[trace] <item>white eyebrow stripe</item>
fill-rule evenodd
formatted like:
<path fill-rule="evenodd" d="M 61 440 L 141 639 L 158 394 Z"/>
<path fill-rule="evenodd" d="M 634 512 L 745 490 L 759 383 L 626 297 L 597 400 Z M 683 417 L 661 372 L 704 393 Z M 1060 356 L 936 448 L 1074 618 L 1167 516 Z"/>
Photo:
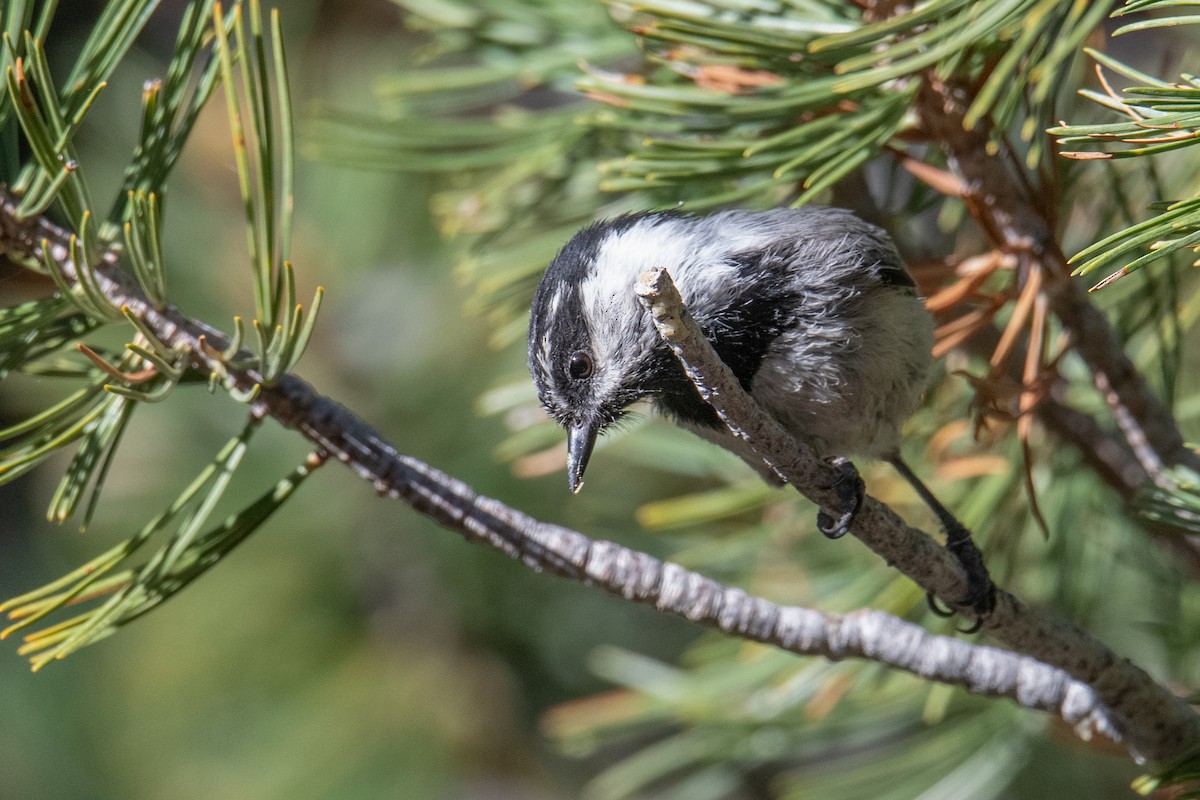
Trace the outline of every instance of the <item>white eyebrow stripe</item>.
<path fill-rule="evenodd" d="M 537 356 L 542 370 L 549 380 L 549 386 L 556 402 L 560 400 L 553 390 L 554 383 L 551 372 L 552 364 L 551 352 L 552 338 L 548 333 L 554 329 L 558 312 L 561 306 L 564 290 L 561 286 L 556 288 L 547 305 L 546 320 L 540 339 Z"/>

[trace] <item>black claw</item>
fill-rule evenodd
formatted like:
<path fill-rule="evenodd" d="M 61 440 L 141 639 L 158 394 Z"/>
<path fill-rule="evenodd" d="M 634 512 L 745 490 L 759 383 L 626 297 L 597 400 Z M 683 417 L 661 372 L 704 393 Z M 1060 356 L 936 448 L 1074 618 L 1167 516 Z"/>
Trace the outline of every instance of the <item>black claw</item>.
<path fill-rule="evenodd" d="M 984 563 L 982 555 L 972 540 L 969 532 L 959 523 L 948 527 L 946 548 L 956 559 L 963 568 L 967 578 L 967 592 L 960 604 L 971 608 L 976 620 L 969 627 L 956 629 L 962 634 L 973 634 L 982 629 L 986 617 L 994 610 L 996 590 Z M 954 615 L 954 610 L 940 606 L 932 593 L 927 593 L 927 601 L 932 612 L 939 617 L 947 618 Z"/>
<path fill-rule="evenodd" d="M 826 537 L 832 540 L 840 538 L 848 532 L 849 528 L 849 524 L 852 518 L 843 513 L 836 522 L 827 514 L 823 511 L 819 511 L 817 517 L 817 526 L 819 531 Z"/>
<path fill-rule="evenodd" d="M 941 607 L 935 594 L 931 592 L 926 593 L 927 604 L 931 612 L 935 615 L 942 618 L 949 618 L 954 616 L 956 612 L 951 608 Z"/>
<path fill-rule="evenodd" d="M 964 633 L 975 633 L 981 629 L 986 618 L 995 608 L 996 588 L 989 575 L 981 553 L 973 541 L 970 533 L 933 495 L 897 454 L 888 459 L 916 491 L 939 519 L 946 533 L 946 548 L 955 558 L 963 569 L 966 577 L 967 587 L 966 595 L 957 605 L 970 607 L 976 619 L 968 629 L 959 629 Z M 927 598 L 932 612 L 942 617 L 952 616 L 954 612 L 938 605 L 933 595 L 928 593 Z"/>
<path fill-rule="evenodd" d="M 995 608 L 996 588 L 990 577 L 981 553 L 973 541 L 969 532 L 960 523 L 947 530 L 946 548 L 958 561 L 964 570 L 967 580 L 967 592 L 962 604 L 971 607 L 977 619 L 976 630 L 984 617 L 988 616 Z"/>
<path fill-rule="evenodd" d="M 818 513 L 817 522 L 818 530 L 829 539 L 839 539 L 847 533 L 862 504 L 865 491 L 864 484 L 853 464 L 842 456 L 827 460 L 836 473 L 835 482 L 831 488 L 837 493 L 839 504 L 839 517 L 835 520 L 823 510 Z"/>
<path fill-rule="evenodd" d="M 957 612 L 952 608 L 941 606 L 936 596 L 931 592 L 927 592 L 926 596 L 929 609 L 935 615 L 942 618 L 952 618 Z M 969 635 L 976 633 L 982 629 L 986 613 L 975 609 L 975 613 L 979 614 L 972 625 L 966 628 L 955 628 L 958 632 Z"/>

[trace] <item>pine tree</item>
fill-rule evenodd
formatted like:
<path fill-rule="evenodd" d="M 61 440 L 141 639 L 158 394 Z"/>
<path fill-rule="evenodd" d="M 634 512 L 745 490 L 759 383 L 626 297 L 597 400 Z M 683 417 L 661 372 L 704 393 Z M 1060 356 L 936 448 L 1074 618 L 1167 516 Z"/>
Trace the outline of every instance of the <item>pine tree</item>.
<path fill-rule="evenodd" d="M 816 0 L 655 0 L 582 5 L 572 0 L 398 0 L 410 27 L 429 37 L 425 62 L 381 83 L 378 116 L 351 115 L 331 101 L 304 125 L 304 151 L 337 164 L 431 174 L 440 190 L 434 207 L 497 347 L 520 347 L 530 295 L 543 266 L 576 228 L 597 217 L 640 208 L 768 207 L 821 201 L 848 206 L 893 231 L 939 321 L 936 348 L 946 368 L 908 430 L 907 450 L 936 466 L 940 493 L 980 537 L 1003 594 L 982 627 L 1004 650 L 965 639 L 924 609 L 927 591 L 952 605 L 963 578 L 932 537 L 902 525 L 875 501 L 853 533 L 895 570 L 811 534 L 812 504 L 764 486 L 740 464 L 695 441 L 630 429 L 609 454 L 704 478 L 701 490 L 644 506 L 638 514 L 646 529 L 705 528 L 668 562 L 531 519 L 407 455 L 295 374 L 323 297 L 299 304 L 290 257 L 293 191 L 293 111 L 278 12 L 264 18 L 257 4 L 189 2 L 166 75 L 144 89 L 141 135 L 116 197 L 98 205 L 74 145 L 88 112 L 158 4 L 132 0 L 107 4 L 64 80 L 55 80 L 43 49 L 56 5 L 9 1 L 4 10 L 0 240 L 9 262 L 44 278 L 45 296 L 0 310 L 0 375 L 46 375 L 69 387 L 60 402 L 0 433 L 0 480 L 13 481 L 61 450 L 73 453 L 48 511 L 52 521 L 91 520 L 122 436 L 138 408 L 198 385 L 245 408 L 245 423 L 185 490 L 132 537 L 55 582 L 3 604 L 18 631 L 43 623 L 20 647 L 38 667 L 112 634 L 198 579 L 271 518 L 316 469 L 334 460 L 447 527 L 536 567 L 716 628 L 676 668 L 610 649 L 596 661 L 603 676 L 626 688 L 620 698 L 560 708 L 548 720 L 550 732 L 576 753 L 636 740 L 640 747 L 593 778 L 593 796 L 912 797 L 931 790 L 957 797 L 992 797 L 1019 783 L 1050 715 L 1069 723 L 1080 738 L 1109 738 L 1152 769 L 1138 789 L 1186 785 L 1200 774 L 1200 716 L 1168 687 L 1196 684 L 1198 460 L 1179 429 L 1190 413 L 1187 336 L 1196 315 L 1184 266 L 1200 248 L 1200 189 L 1194 181 L 1200 86 L 1192 76 L 1158 75 L 1107 48 L 1121 36 L 1183 47 L 1172 27 L 1196 22 L 1169 0 L 1032 0 L 839 3 Z M 204 105 L 226 99 L 247 234 L 255 317 L 218 328 L 185 315 L 168 279 L 164 209 L 172 171 Z M 268 417 L 313 445 L 311 456 L 224 520 L 213 514 Z M 515 431 L 505 451 L 524 474 L 558 468 L 556 429 L 545 419 Z M 1153 612 L 1153 652 L 1117 654 L 1105 644 Z M 525 375 L 483 400 L 492 412 L 531 409 L 535 400 Z M 820 503 L 819 463 L 799 452 L 792 483 Z M 881 475 L 867 472 L 868 489 L 911 516 L 917 507 Z M 703 345 L 678 348 L 705 386 L 719 381 Z M 1114 551 L 1171 566 L 1122 574 L 1109 560 Z M 89 609 L 53 624 L 41 621 L 85 600 Z M 114 350 L 100 331 L 120 331 L 128 344 Z"/>

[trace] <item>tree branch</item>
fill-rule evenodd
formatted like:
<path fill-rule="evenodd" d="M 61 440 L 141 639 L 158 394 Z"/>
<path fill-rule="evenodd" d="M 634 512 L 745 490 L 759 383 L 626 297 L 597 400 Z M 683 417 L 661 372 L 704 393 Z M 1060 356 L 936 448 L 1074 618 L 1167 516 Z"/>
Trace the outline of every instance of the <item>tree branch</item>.
<path fill-rule="evenodd" d="M 998 590 L 995 611 L 983 620 L 983 628 L 1016 651 L 1061 669 L 1094 688 L 1121 720 L 1127 743 L 1138 753 L 1156 761 L 1150 750 L 1182 752 L 1200 741 L 1200 717 L 1182 700 L 1154 682 L 1150 676 L 1076 626 L 1035 612 L 1006 591 Z M 787 433 L 751 399 L 713 349 L 687 310 L 665 269 L 645 274 L 638 290 L 659 331 L 680 360 L 693 383 L 734 434 L 739 435 L 795 488 L 818 505 L 837 507 L 837 495 L 831 488 L 836 477 L 835 471 Z M 867 496 L 849 531 L 876 553 L 927 591 L 953 604 L 966 595 L 966 581 L 957 560 L 928 535 L 905 524 L 890 508 Z"/>
<path fill-rule="evenodd" d="M 380 494 L 394 497 L 469 540 L 490 545 L 523 563 L 746 639 L 771 644 L 799 654 L 866 658 L 987 696 L 1010 698 L 1024 706 L 1057 713 L 1085 738 L 1095 731 L 1125 743 L 1136 756 L 1162 763 L 1200 742 L 1200 717 L 1142 671 L 1072 626 L 1036 616 L 1006 593 L 987 627 L 1016 650 L 1011 652 L 932 635 L 912 624 L 873 610 L 838 617 L 800 608 L 780 607 L 670 563 L 534 519 L 476 493 L 464 483 L 394 449 L 374 428 L 290 373 L 267 387 L 255 369 L 237 366 L 248 353 L 226 362 L 218 353 L 230 343 L 224 333 L 186 317 L 173 305 L 156 309 L 110 253 L 95 270 L 96 285 L 115 305 L 126 307 L 166 344 L 186 351 L 192 367 L 225 375 L 229 386 L 243 393 L 262 386 L 252 403 L 253 412 L 295 430 L 372 483 Z M 922 587 L 950 597 L 961 594 L 962 576 L 929 536 L 905 526 L 889 508 L 869 499 L 854 530 L 891 554 Z M 34 260 L 45 241 L 70 280 L 77 280 L 76 267 L 68 258 L 67 233 L 40 218 L 17 220 L 13 198 L 0 194 L 0 250 L 19 260 Z M 815 485 L 825 465 L 797 456 L 794 474 L 807 476 L 803 485 Z"/>
<path fill-rule="evenodd" d="M 1003 158 L 988 154 L 989 136 L 983 126 L 966 127 L 964 118 L 973 98 L 964 82 L 943 80 L 933 73 L 926 73 L 918 94 L 917 111 L 924 126 L 945 152 L 965 184 L 964 197 L 970 212 L 995 246 L 1018 259 L 1018 274 L 1026 278 L 1033 269 L 1043 272 L 1043 292 L 1060 321 L 1072 333 L 1075 350 L 1088 365 L 1124 436 L 1145 472 L 1156 484 L 1169 489 L 1172 481 L 1164 474 L 1164 466 L 1187 465 L 1200 468 L 1200 459 L 1188 449 L 1169 409 L 1158 399 L 1125 354 L 1123 344 L 1106 319 L 1087 298 L 1086 293 L 1072 277 L 1049 220 Z"/>

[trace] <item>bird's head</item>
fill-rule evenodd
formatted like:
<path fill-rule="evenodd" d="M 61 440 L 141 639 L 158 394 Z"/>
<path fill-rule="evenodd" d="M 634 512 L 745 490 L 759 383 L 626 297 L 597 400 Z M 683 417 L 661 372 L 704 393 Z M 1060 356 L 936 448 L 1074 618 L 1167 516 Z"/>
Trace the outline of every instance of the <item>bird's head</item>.
<path fill-rule="evenodd" d="M 598 434 L 618 419 L 629 404 L 655 392 L 657 378 L 674 359 L 658 339 L 633 290 L 639 273 L 649 267 L 637 246 L 658 223 L 657 216 L 633 215 L 597 223 L 577 233 L 553 259 L 537 289 L 531 311 L 528 363 L 543 407 L 568 433 L 568 477 L 571 490 L 577 492 Z"/>

